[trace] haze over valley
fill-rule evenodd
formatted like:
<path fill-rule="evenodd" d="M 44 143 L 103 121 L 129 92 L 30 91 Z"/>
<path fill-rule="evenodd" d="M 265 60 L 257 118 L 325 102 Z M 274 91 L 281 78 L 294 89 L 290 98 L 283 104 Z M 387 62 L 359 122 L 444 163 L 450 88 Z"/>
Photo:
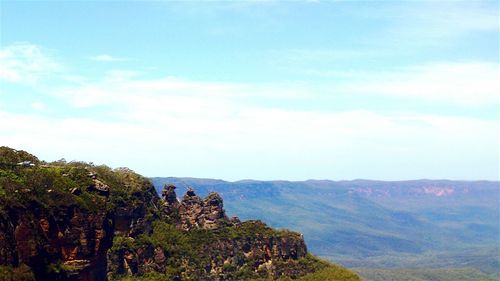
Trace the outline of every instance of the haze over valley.
<path fill-rule="evenodd" d="M 177 185 L 180 195 L 189 186 L 195 187 L 201 195 L 214 190 L 227 199 L 225 206 L 229 213 L 245 218 L 259 218 L 277 228 L 296 229 L 303 233 L 309 249 L 313 253 L 351 268 L 357 268 L 362 275 L 380 281 L 389 276 L 395 278 L 416 278 L 423 276 L 435 278 L 421 280 L 445 280 L 452 272 L 460 272 L 455 276 L 473 276 L 472 279 L 497 280 L 500 276 L 499 239 L 500 235 L 499 182 L 479 181 L 421 180 L 391 182 L 364 180 L 345 181 L 311 180 L 299 182 L 246 180 L 234 182 L 210 179 L 182 178 L 151 178 L 158 190 L 165 184 Z M 447 273 L 438 270 L 434 272 L 427 270 L 447 268 Z M 402 273 L 402 269 L 421 269 L 408 271 Z M 382 278 L 376 279 L 377 272 Z"/>

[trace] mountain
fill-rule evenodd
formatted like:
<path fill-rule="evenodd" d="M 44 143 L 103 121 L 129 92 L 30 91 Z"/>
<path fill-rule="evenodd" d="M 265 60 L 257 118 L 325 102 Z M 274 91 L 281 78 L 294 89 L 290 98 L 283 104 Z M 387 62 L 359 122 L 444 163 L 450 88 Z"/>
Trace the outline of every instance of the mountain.
<path fill-rule="evenodd" d="M 499 182 L 480 181 L 419 180 L 390 182 L 363 180 L 345 181 L 311 180 L 298 182 L 282 181 L 260 181 L 248 180 L 228 182 L 222 180 L 168 177 L 151 179 L 157 189 L 167 183 L 176 185 L 181 191 L 193 185 L 201 195 L 216 191 L 229 200 L 226 207 L 229 213 L 245 218 L 259 218 L 274 227 L 296 229 L 302 233 L 311 252 L 348 267 L 364 268 L 360 274 L 366 274 L 370 268 L 394 269 L 413 268 L 427 269 L 438 268 L 471 268 L 494 279 L 500 276 L 499 242 L 500 238 Z"/>
<path fill-rule="evenodd" d="M 243 221 L 236 217 L 227 217 L 222 198 L 218 193 L 210 193 L 200 198 L 192 189 L 185 190 L 184 195 L 179 201 L 174 186 L 167 184 L 159 196 L 150 180 L 126 168 L 112 169 L 106 166 L 97 166 L 88 163 L 59 161 L 47 163 L 28 153 L 0 146 L 0 280 L 66 280 L 75 281 L 130 280 L 287 280 L 291 278 L 299 280 L 360 280 L 357 275 L 343 268 L 321 260 L 309 254 L 302 235 L 296 232 L 271 228 L 259 220 Z"/>

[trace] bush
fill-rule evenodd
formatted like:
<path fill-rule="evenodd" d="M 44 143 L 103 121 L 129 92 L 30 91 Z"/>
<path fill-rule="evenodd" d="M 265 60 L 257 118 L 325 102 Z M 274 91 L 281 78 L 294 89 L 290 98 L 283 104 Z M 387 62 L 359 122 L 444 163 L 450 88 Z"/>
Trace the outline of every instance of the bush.
<path fill-rule="evenodd" d="M 35 280 L 34 275 L 31 269 L 31 268 L 24 264 L 19 265 L 21 266 L 15 268 L 8 266 L 0 266 L 0 281 L 33 281 Z"/>

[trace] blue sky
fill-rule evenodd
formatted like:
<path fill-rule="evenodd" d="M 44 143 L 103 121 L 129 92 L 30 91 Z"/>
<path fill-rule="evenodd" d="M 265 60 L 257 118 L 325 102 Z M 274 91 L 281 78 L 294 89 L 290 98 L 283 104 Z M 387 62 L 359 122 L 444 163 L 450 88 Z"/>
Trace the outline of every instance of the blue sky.
<path fill-rule="evenodd" d="M 499 180 L 499 1 L 247 1 L 225 2 L 117 1 L 0 1 L 0 144 L 27 150 L 48 161 L 63 158 L 105 163 L 113 167 L 127 166 L 147 176 L 190 176 L 228 179 L 344 179 L 365 178 L 390 180 L 426 178 L 473 179 Z"/>

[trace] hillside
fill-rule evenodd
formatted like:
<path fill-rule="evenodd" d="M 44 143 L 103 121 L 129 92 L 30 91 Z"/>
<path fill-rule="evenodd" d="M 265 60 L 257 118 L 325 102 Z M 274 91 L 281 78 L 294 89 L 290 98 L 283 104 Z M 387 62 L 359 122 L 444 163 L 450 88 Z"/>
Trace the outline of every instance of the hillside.
<path fill-rule="evenodd" d="M 117 280 L 243 280 L 263 279 L 286 280 L 292 279 L 307 280 L 360 280 L 357 275 L 343 268 L 321 260 L 309 254 L 301 234 L 286 230 L 276 230 L 257 220 L 245 221 L 226 215 L 221 196 L 215 192 L 200 198 L 193 190 L 186 190 L 181 200 L 177 199 L 174 185 L 164 186 L 161 199 L 149 180 L 126 168 L 113 169 L 88 163 L 59 161 L 47 164 L 27 152 L 1 147 L 0 152 L 0 280 L 80 280 L 84 281 Z"/>
<path fill-rule="evenodd" d="M 181 178 L 151 178 L 156 187 L 168 182 L 177 185 L 181 191 L 188 186 L 196 186 L 201 194 L 216 191 L 229 200 L 226 206 L 228 212 L 246 218 L 250 217 L 262 219 L 274 227 L 298 229 L 303 234 L 311 252 L 349 267 L 393 269 L 398 268 L 472 268 L 488 276 L 498 278 L 500 265 L 498 239 L 500 234 L 498 197 L 500 191 L 498 182 L 476 181 L 417 180 L 413 181 L 389 182 L 363 180 L 345 181 L 312 180 L 300 182 L 247 180 L 235 182 L 207 179 Z"/>

